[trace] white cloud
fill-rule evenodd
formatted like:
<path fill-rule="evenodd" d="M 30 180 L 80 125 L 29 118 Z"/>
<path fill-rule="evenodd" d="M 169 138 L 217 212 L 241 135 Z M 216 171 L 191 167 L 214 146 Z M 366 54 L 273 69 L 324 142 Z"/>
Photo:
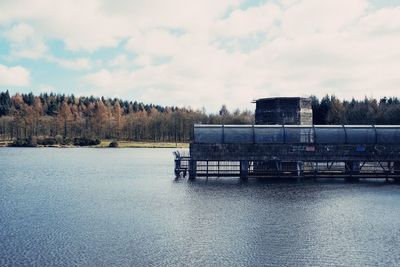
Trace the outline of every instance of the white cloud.
<path fill-rule="evenodd" d="M 61 67 L 68 69 L 77 70 L 87 70 L 91 68 L 93 66 L 92 65 L 91 61 L 87 58 L 66 59 L 49 56 L 45 58 L 47 59 L 45 60 L 55 63 Z"/>
<path fill-rule="evenodd" d="M 129 60 L 126 54 L 120 54 L 116 56 L 116 57 L 109 61 L 109 65 L 113 67 L 124 68 L 128 68 L 132 66 L 132 61 Z"/>
<path fill-rule="evenodd" d="M 360 29 L 365 32 L 376 35 L 397 35 L 400 30 L 400 7 L 396 7 L 394 8 L 385 8 L 381 9 L 362 18 L 360 22 Z"/>
<path fill-rule="evenodd" d="M 178 52 L 179 46 L 180 37 L 167 32 L 166 30 L 151 30 L 144 33 L 134 33 L 132 37 L 128 41 L 126 45 L 126 49 L 132 52 L 140 54 L 146 54 L 154 56 L 169 56 L 177 52 Z"/>
<path fill-rule="evenodd" d="M 100 1 L 92 0 L 81 1 L 77 0 L 65 1 L 58 1 L 56 5 L 52 0 L 31 0 L 27 1 L 21 0 L 5 1 L 0 2 L 0 8 L 2 11 L 0 15 L 0 24 L 7 24 L 22 21 L 29 21 L 35 28 L 48 37 L 63 40 L 67 48 L 72 50 L 85 49 L 91 51 L 101 47 L 111 47 L 117 44 L 123 28 L 123 22 L 117 17 L 108 16 L 104 10 L 102 10 Z"/>
<path fill-rule="evenodd" d="M 365 14 L 368 4 L 368 0 L 353 0 L 351 1 L 345 0 L 325 1 L 315 0 L 308 0 L 304 1 L 299 1 L 295 4 L 290 6 L 283 14 L 282 20 L 282 31 L 289 37 L 295 37 L 304 38 L 308 34 L 321 34 L 343 30 L 343 27 L 356 23 L 358 18 Z"/>
<path fill-rule="evenodd" d="M 282 15 L 282 11 L 278 5 L 269 3 L 264 5 L 252 7 L 245 10 L 238 9 L 234 11 L 225 19 L 217 21 L 215 29 L 218 36 L 228 36 L 241 37 L 246 36 L 260 32 L 271 32 L 274 25 L 281 16 Z"/>
<path fill-rule="evenodd" d="M 87 58 L 82 58 L 68 59 L 58 58 L 54 56 L 48 55 L 48 49 L 43 40 L 42 35 L 35 30 L 32 26 L 25 23 L 20 23 L 12 26 L 9 30 L 5 32 L 5 36 L 10 43 L 11 49 L 11 53 L 10 55 L 11 59 L 15 59 L 26 58 L 36 60 L 40 59 L 51 62 L 55 63 L 61 67 L 68 69 L 79 70 L 86 70 L 91 68 L 91 61 Z"/>
<path fill-rule="evenodd" d="M 105 69 L 101 69 L 101 70 L 95 73 L 89 74 L 85 76 L 84 80 L 89 83 L 99 88 L 107 88 L 111 90 L 119 88 L 128 88 L 131 86 L 134 74 L 131 72 L 123 70 L 114 71 L 112 72 Z"/>
<path fill-rule="evenodd" d="M 9 67 L 0 64 L 0 86 L 20 86 L 24 87 L 30 85 L 30 71 L 27 69 L 21 66 Z"/>
<path fill-rule="evenodd" d="M 15 25 L 5 33 L 5 36 L 10 43 L 11 47 L 11 56 L 17 58 L 25 58 L 36 59 L 41 57 L 47 52 L 47 48 L 42 39 L 39 33 L 37 33 L 33 27 L 25 23 L 20 23 Z"/>
<path fill-rule="evenodd" d="M 160 1 L 153 0 L 145 1 L 127 1 L 87 0 L 83 1 L 77 0 L 61 1 L 56 4 L 51 0 L 17 0 L 0 2 L 0 24 L 12 23 L 18 21 L 29 21 L 48 37 L 63 40 L 67 48 L 73 50 L 84 49 L 90 51 L 103 47 L 114 47 L 124 38 L 130 37 L 133 31 L 155 28 L 181 28 L 195 30 L 207 31 L 215 19 L 223 15 L 229 7 L 238 5 L 239 1 L 224 0 L 216 1 L 209 0 L 201 1 L 186 1 L 182 0 Z"/>

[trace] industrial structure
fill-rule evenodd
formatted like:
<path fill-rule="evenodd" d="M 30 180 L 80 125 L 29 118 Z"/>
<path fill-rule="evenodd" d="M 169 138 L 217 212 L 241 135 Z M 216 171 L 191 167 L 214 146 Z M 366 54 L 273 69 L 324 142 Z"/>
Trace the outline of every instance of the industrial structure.
<path fill-rule="evenodd" d="M 257 100 L 256 122 L 264 124 L 250 125 L 194 125 L 193 133 L 188 156 L 176 153 L 175 162 L 175 174 L 179 176 L 189 174 L 189 180 L 198 177 L 228 177 L 237 176 L 244 180 L 250 177 L 277 178 L 291 178 L 300 179 L 304 177 L 321 178 L 341 178 L 356 181 L 360 178 L 378 178 L 391 179 L 400 182 L 400 126 L 348 125 L 304 125 L 304 121 L 309 121 L 312 116 L 307 99 L 297 98 L 281 98 Z M 293 125 L 269 125 L 282 120 Z M 279 113 L 285 114 L 292 119 L 287 120 Z M 264 104 L 269 102 L 273 107 Z"/>
<path fill-rule="evenodd" d="M 265 125 L 311 125 L 313 124 L 312 120 L 313 116 L 311 102 L 311 98 L 291 97 L 278 97 L 274 98 L 264 98 L 253 101 L 256 104 L 255 121 L 256 124 Z"/>

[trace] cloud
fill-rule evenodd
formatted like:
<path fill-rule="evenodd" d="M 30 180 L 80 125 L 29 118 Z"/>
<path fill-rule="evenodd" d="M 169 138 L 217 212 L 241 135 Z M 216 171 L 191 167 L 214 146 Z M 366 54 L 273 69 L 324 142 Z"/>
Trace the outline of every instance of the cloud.
<path fill-rule="evenodd" d="M 68 69 L 77 70 L 86 70 L 91 69 L 92 65 L 91 61 L 87 58 L 66 59 L 49 56 L 45 58 L 47 59 L 45 60 L 55 63 L 61 67 Z"/>
<path fill-rule="evenodd" d="M 129 51 L 139 54 L 146 54 L 151 56 L 156 57 L 170 56 L 174 54 L 178 51 L 182 37 L 171 34 L 166 30 L 162 30 L 158 29 L 156 30 L 151 30 L 144 33 L 134 33 L 132 37 L 126 42 L 125 48 Z"/>
<path fill-rule="evenodd" d="M 308 95 L 313 94 L 321 96 L 327 93 L 333 93 L 340 97 L 355 97 L 362 98 L 366 95 L 394 94 L 398 88 L 399 80 L 395 70 L 399 68 L 400 40 L 396 33 L 399 17 L 396 9 L 380 10 L 371 10 L 367 1 L 359 0 L 350 2 L 342 0 L 326 3 L 314 0 L 277 4 L 268 3 L 242 10 L 238 8 L 225 17 L 218 17 L 213 21 L 208 21 L 212 26 L 207 33 L 200 28 L 192 27 L 180 35 L 175 35 L 165 29 L 154 29 L 134 32 L 124 47 L 130 52 L 139 55 L 137 58 L 144 62 L 144 68 L 136 69 L 127 66 L 124 70 L 115 71 L 104 69 L 85 77 L 85 82 L 106 94 L 109 87 L 118 88 L 119 94 L 133 96 L 152 102 L 156 101 L 167 104 L 190 105 L 197 107 L 205 106 L 216 111 L 223 102 L 243 108 L 252 108 L 250 101 L 254 98 L 270 96 Z M 167 56 L 171 59 L 161 66 L 153 64 L 152 59 L 157 56 Z M 246 41 L 255 47 L 249 50 L 241 49 Z M 254 41 L 254 35 L 261 33 L 266 35 L 260 39 Z M 226 38 L 230 43 L 217 42 Z"/>
<path fill-rule="evenodd" d="M 49 38 L 63 40 L 66 47 L 71 50 L 75 50 L 84 49 L 89 51 L 93 51 L 101 47 L 113 47 L 117 44 L 122 33 L 124 23 L 117 17 L 108 16 L 104 10 L 102 10 L 100 1 L 91 0 L 83 1 L 74 0 L 68 1 L 60 1 L 55 5 L 53 1 L 49 0 L 31 0 L 27 1 L 19 0 L 13 1 L 1 1 L 0 6 L 1 11 L 0 18 L 0 24 L 6 24 L 15 23 L 21 21 L 29 21 L 39 31 Z"/>
<path fill-rule="evenodd" d="M 365 14 L 368 4 L 368 0 L 354 0 L 350 1 L 344 0 L 327 1 L 311 0 L 299 1 L 286 9 L 281 20 L 282 24 L 282 33 L 289 37 L 305 38 L 305 35 L 311 35 L 321 33 L 321 34 L 346 30 L 343 28 L 357 22 L 360 17 Z"/>
<path fill-rule="evenodd" d="M 366 0 L 347 1 L 291 0 L 269 1 L 244 8 L 241 1 L 186 1 L 182 0 L 160 1 L 109 1 L 95 0 L 79 1 L 75 0 L 59 2 L 56 6 L 49 0 L 24 1 L 0 1 L 0 26 L 7 31 L 6 36 L 11 45 L 12 55 L 55 63 L 64 68 L 76 70 L 76 80 L 80 80 L 79 89 L 81 93 L 85 88 L 95 95 L 118 95 L 124 98 L 135 98 L 144 101 L 175 105 L 189 105 L 200 108 L 205 105 L 209 111 L 216 111 L 223 102 L 232 107 L 252 108 L 251 99 L 259 97 L 299 95 L 304 96 L 311 94 L 322 96 L 328 93 L 333 93 L 342 98 L 391 95 L 398 94 L 400 59 L 400 6 L 377 7 Z M 48 40 L 61 40 L 65 54 L 46 55 L 51 46 L 45 47 Z"/>
<path fill-rule="evenodd" d="M 118 88 L 129 88 L 131 85 L 134 76 L 133 72 L 125 71 L 126 70 L 121 71 L 121 70 L 111 72 L 105 69 L 101 69 L 101 70 L 95 73 L 89 74 L 85 76 L 84 81 L 85 81 L 99 88 L 107 88 L 111 90 Z"/>
<path fill-rule="evenodd" d="M 267 4 L 260 6 L 251 7 L 245 10 L 238 9 L 233 11 L 227 18 L 217 21 L 215 27 L 215 33 L 219 36 L 224 36 L 243 37 L 260 32 L 272 31 L 272 29 L 278 21 L 282 14 L 282 10 L 279 6 L 275 4 L 267 3 Z"/>
<path fill-rule="evenodd" d="M 77 70 L 86 70 L 91 68 L 91 63 L 88 58 L 84 58 L 66 59 L 60 58 L 50 55 L 47 47 L 40 33 L 30 25 L 23 23 L 19 23 L 14 25 L 4 34 L 6 38 L 9 42 L 11 47 L 11 53 L 8 58 L 15 59 L 29 59 L 36 60 L 41 59 L 46 61 L 55 63 L 63 68 Z"/>
<path fill-rule="evenodd" d="M 124 0 L 111 2 L 106 0 L 88 0 L 84 1 L 74 0 L 58 2 L 56 6 L 52 0 L 17 0 L 0 2 L 0 24 L 7 24 L 22 21 L 29 21 L 48 37 L 63 40 L 67 49 L 76 51 L 82 49 L 90 51 L 105 47 L 116 47 L 122 39 L 130 37 L 133 31 L 157 28 L 180 28 L 207 31 L 215 19 L 223 15 L 229 7 L 237 6 L 239 1 L 224 0 L 216 1 L 209 0 L 194 2 L 189 2 L 182 0 L 173 0 L 166 2 L 162 2 L 154 0 L 144 1 L 130 1 Z"/>
<path fill-rule="evenodd" d="M 20 23 L 11 27 L 5 34 L 5 36 L 10 43 L 11 47 L 11 57 L 18 58 L 22 58 L 37 59 L 43 56 L 46 52 L 47 48 L 39 33 L 37 33 L 33 27 L 25 23 Z"/>
<path fill-rule="evenodd" d="M 9 67 L 0 64 L 0 86 L 20 86 L 25 87 L 30 85 L 30 71 L 27 69 L 21 66 Z"/>

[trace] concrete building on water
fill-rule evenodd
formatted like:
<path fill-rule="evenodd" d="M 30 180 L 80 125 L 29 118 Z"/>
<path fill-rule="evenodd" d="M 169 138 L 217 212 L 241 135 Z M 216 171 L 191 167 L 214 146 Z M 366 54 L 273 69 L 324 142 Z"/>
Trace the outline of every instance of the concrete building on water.
<path fill-rule="evenodd" d="M 313 178 L 343 178 L 349 180 L 357 180 L 361 178 L 378 178 L 391 179 L 400 182 L 400 125 L 385 126 L 365 125 L 312 125 L 311 99 L 297 98 L 267 98 L 256 100 L 256 125 L 194 125 L 193 133 L 188 156 L 176 153 L 175 164 L 175 172 L 176 176 L 189 174 L 190 179 L 197 177 L 228 177 L 237 176 L 244 180 L 249 177 L 270 178 L 293 178 L 300 179 L 304 177 Z"/>
<path fill-rule="evenodd" d="M 264 98 L 253 101 L 256 105 L 255 118 L 255 123 L 261 125 L 313 125 L 313 116 L 311 102 L 311 98 L 291 97 L 276 97 L 274 98 Z"/>

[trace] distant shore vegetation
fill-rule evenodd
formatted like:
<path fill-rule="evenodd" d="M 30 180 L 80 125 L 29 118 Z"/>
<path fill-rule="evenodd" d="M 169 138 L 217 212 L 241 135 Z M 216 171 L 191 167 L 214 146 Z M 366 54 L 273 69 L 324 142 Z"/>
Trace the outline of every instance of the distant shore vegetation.
<path fill-rule="evenodd" d="M 70 95 L 47 93 L 37 95 L 31 94 L 16 94 L 12 96 L 7 92 L 0 92 L 0 140 L 13 140 L 15 146 L 31 146 L 35 144 L 56 142 L 56 144 L 70 145 L 85 145 L 87 140 L 107 140 L 130 141 L 152 143 L 184 143 L 189 141 L 191 136 L 193 123 L 251 124 L 254 120 L 254 114 L 249 111 L 234 110 L 231 114 L 224 105 L 218 114 L 208 114 L 203 110 L 195 110 L 185 107 L 163 106 L 132 101 L 125 101 L 117 98 L 77 97 Z M 80 140 L 86 140 L 81 144 Z"/>
<path fill-rule="evenodd" d="M 45 93 L 38 95 L 31 93 L 10 95 L 8 91 L 0 92 L 0 141 L 9 141 L 15 146 L 50 146 L 55 145 L 72 146 L 101 145 L 102 140 L 111 140 L 118 141 L 118 145 L 114 144 L 110 147 L 121 146 L 121 142 L 166 143 L 187 143 L 191 137 L 194 123 L 211 124 L 254 124 L 254 112 L 246 110 L 242 111 L 238 109 L 230 111 L 223 105 L 217 114 L 208 114 L 204 110 L 195 110 L 187 107 L 163 106 L 113 98 L 95 97 L 76 97 L 72 95 Z M 366 98 L 362 100 L 340 100 L 333 95 L 328 95 L 320 99 L 312 95 L 313 124 L 400 124 L 400 100 L 396 97 L 385 97 L 380 99 Z"/>

